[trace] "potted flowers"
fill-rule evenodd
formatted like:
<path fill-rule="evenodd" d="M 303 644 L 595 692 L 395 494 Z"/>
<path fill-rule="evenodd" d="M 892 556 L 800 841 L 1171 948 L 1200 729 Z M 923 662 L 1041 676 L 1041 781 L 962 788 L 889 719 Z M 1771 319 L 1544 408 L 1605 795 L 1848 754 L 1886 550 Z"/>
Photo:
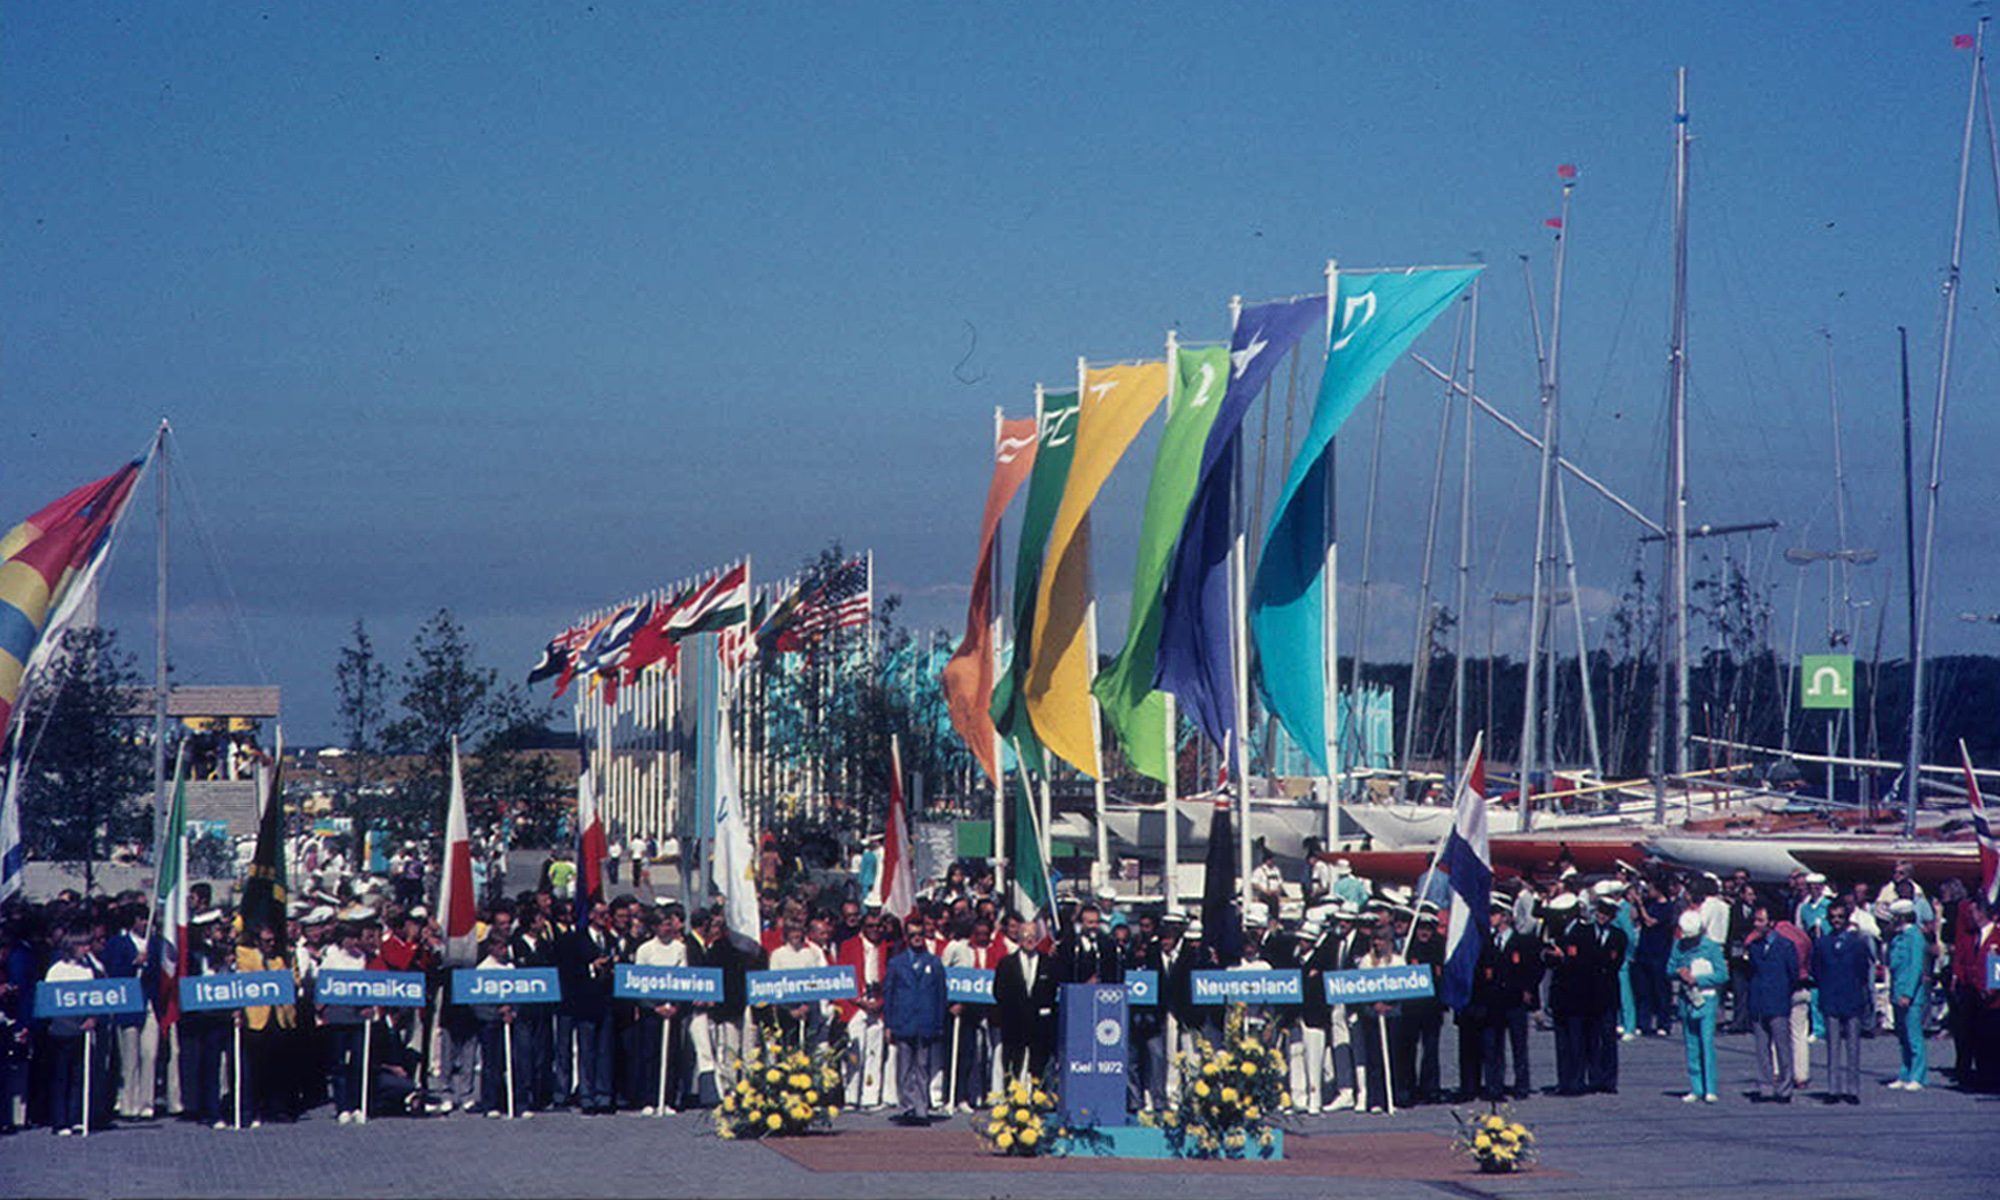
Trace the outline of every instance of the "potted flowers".
<path fill-rule="evenodd" d="M 753 1138 L 790 1136 L 829 1126 L 838 1113 L 841 1079 L 840 1069 L 828 1050 L 812 1054 L 793 1050 L 748 1056 L 740 1061 L 739 1078 L 733 1089 L 725 1095 L 715 1114 L 717 1134 L 724 1138 Z"/>
<path fill-rule="evenodd" d="M 1453 1112 L 1460 1128 L 1453 1145 L 1471 1156 L 1482 1173 L 1509 1173 L 1522 1169 L 1534 1160 L 1534 1135 L 1522 1124 L 1499 1112 L 1468 1118 Z"/>
<path fill-rule="evenodd" d="M 1174 1150 L 1183 1157 L 1222 1157 L 1269 1156 L 1276 1149 L 1275 1116 L 1290 1106 L 1291 1099 L 1284 1086 L 1288 1067 L 1280 1051 L 1247 1030 L 1244 1005 L 1234 1004 L 1226 1013 L 1223 1038 L 1216 1044 L 1195 1036 L 1193 1049 L 1175 1057 L 1181 1085 L 1178 1104 L 1157 1118 Z"/>
<path fill-rule="evenodd" d="M 989 1098 L 990 1109 L 985 1127 L 979 1134 L 981 1142 L 994 1154 L 1029 1157 L 1054 1151 L 1058 1132 L 1051 1126 L 1050 1117 L 1054 1108 L 1054 1096 L 1041 1082 L 1022 1079 L 1014 1081 Z"/>

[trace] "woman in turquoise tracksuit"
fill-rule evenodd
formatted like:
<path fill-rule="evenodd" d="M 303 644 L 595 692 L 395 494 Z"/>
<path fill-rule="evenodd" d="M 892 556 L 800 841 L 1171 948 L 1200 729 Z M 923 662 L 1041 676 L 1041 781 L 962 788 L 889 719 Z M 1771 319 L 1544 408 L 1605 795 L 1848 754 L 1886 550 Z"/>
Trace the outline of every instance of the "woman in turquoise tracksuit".
<path fill-rule="evenodd" d="M 1925 937 L 1916 920 L 1916 907 L 1911 900 L 1897 900 L 1890 908 L 1899 928 L 1890 944 L 1888 955 L 1891 997 L 1894 1004 L 1901 1063 L 1898 1079 L 1889 1087 L 1905 1090 L 1918 1090 L 1924 1087 L 1927 1073 L 1927 1049 L 1924 1031 L 1927 1002 L 1927 949 Z"/>
<path fill-rule="evenodd" d="M 1621 962 L 1618 975 L 1620 1008 L 1619 1031 L 1626 1040 L 1635 1040 L 1639 1034 L 1633 981 L 1634 960 L 1639 942 L 1639 928 L 1634 916 L 1637 899 L 1625 891 L 1627 885 L 1620 883 L 1621 901 L 1613 925 L 1626 934 L 1626 952 Z"/>
<path fill-rule="evenodd" d="M 1678 924 L 1679 937 L 1669 956 L 1666 970 L 1678 996 L 1686 1046 L 1690 1089 L 1683 1102 L 1717 1103 L 1719 1097 L 1715 1050 L 1715 1031 L 1719 1004 L 1717 986 L 1728 983 L 1728 970 L 1722 946 L 1703 936 L 1703 924 L 1699 914 L 1691 910 L 1681 913 Z"/>

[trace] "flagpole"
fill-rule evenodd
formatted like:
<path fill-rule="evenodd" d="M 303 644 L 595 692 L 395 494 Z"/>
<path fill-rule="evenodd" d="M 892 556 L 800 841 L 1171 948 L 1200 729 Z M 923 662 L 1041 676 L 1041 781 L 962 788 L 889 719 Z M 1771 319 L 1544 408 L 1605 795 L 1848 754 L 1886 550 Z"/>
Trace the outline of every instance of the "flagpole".
<path fill-rule="evenodd" d="M 1426 869 L 1418 878 L 1420 887 L 1427 889 L 1428 880 L 1434 874 L 1443 849 L 1456 825 L 1459 796 L 1454 796 L 1452 824 L 1434 846 Z M 1478 759 L 1483 752 L 1483 730 L 1476 733 L 1470 756 L 1461 764 L 1459 787 L 1460 796 L 1469 785 L 1470 773 L 1465 766 Z M 1406 960 L 1413 942 L 1417 921 L 1412 920 L 1402 952 Z M 1413 896 L 1414 902 L 1421 903 L 1423 895 Z"/>
<path fill-rule="evenodd" d="M 155 687 L 153 718 L 153 767 L 155 798 L 154 828 L 155 832 L 154 852 L 157 860 L 160 835 L 166 816 L 168 803 L 165 770 L 165 733 L 168 710 L 168 634 L 169 476 L 166 438 L 171 429 L 167 419 L 162 417 L 155 439 L 154 452 L 158 464 L 157 491 L 157 527 L 155 609 Z"/>
<path fill-rule="evenodd" d="M 1322 746 L 1326 775 L 1326 849 L 1333 850 L 1339 845 L 1341 796 L 1341 748 L 1338 734 L 1340 693 L 1337 633 L 1338 551 L 1334 489 L 1334 446 L 1330 442 L 1324 470 L 1323 529 L 1327 546 L 1321 587 L 1322 655 Z M 1328 316 L 1327 329 L 1327 351 L 1330 355 L 1336 317 L 1338 261 L 1329 259 L 1326 266 Z M 1360 660 L 1357 656 L 1357 683 L 1360 677 Z"/>
<path fill-rule="evenodd" d="M 1468 399 L 1466 403 L 1465 425 L 1462 433 L 1463 445 L 1457 559 L 1457 572 L 1455 605 L 1459 618 L 1458 635 L 1454 649 L 1454 728 L 1453 761 L 1464 762 L 1466 705 L 1465 682 L 1465 654 L 1468 614 L 1472 525 L 1471 491 L 1473 482 L 1474 436 L 1473 406 Z M 1475 392 L 1479 304 L 1479 279 L 1476 275 L 1471 286 L 1470 302 L 1466 394 Z"/>
<path fill-rule="evenodd" d="M 1087 690 L 1090 718 L 1095 846 L 1092 886 L 1093 895 L 1110 882 L 1108 831 L 1106 823 L 1107 800 L 1102 757 L 1100 705 L 1094 691 Z M 1085 584 L 1091 595 L 1085 610 L 1085 630 L 1088 670 L 1094 675 L 1098 661 L 1098 644 L 1095 595 L 1090 583 L 1090 514 L 1086 511 L 1080 519 L 1076 535 L 1083 543 Z M 1087 396 L 1087 361 L 1080 355 L 1077 361 L 1079 403 Z"/>
<path fill-rule="evenodd" d="M 1246 915 L 1252 898 L 1250 882 L 1252 830 L 1246 731 L 1248 726 L 1248 652 L 1245 583 L 1246 542 L 1243 507 L 1244 493 L 1242 446 L 1240 432 L 1232 438 L 1235 487 L 1233 510 L 1234 526 L 1230 569 L 1231 635 L 1234 694 L 1232 766 L 1238 791 L 1241 835 L 1238 848 L 1239 904 Z M 1230 305 L 1232 332 L 1240 321 L 1242 302 L 1241 295 L 1232 297 Z"/>
<path fill-rule="evenodd" d="M 91 1084 L 93 1053 L 93 1030 L 86 1028 L 84 1032 L 84 1043 L 81 1126 L 81 1135 L 87 1137 L 90 1130 L 91 1100 Z M 240 1115 L 238 1123 L 240 1129 Z"/>
<path fill-rule="evenodd" d="M 1164 759 L 1164 857 L 1163 886 L 1165 910 L 1170 916 L 1181 913 L 1178 880 L 1180 844 L 1178 824 L 1177 714 L 1175 696 L 1170 692 L 1162 692 L 1164 703 L 1163 719 Z M 1173 398 L 1177 390 L 1179 345 L 1176 331 L 1169 329 L 1166 334 L 1166 352 L 1168 392 L 1167 424 L 1173 419 Z"/>

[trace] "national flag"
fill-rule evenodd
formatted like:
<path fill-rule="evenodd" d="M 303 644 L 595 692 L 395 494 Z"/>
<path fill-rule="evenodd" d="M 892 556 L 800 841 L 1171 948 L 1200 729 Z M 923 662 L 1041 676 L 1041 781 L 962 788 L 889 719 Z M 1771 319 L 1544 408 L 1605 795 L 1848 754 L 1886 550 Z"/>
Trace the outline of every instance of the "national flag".
<path fill-rule="evenodd" d="M 451 781 L 437 904 L 437 920 L 445 940 L 444 965 L 451 968 L 470 968 L 479 960 L 476 932 L 477 900 L 474 891 L 471 848 L 466 808 L 466 798 L 457 738 L 453 735 L 451 747 Z"/>
<path fill-rule="evenodd" d="M 1233 333 L 1230 352 L 1231 372 L 1218 412 L 1205 443 L 1199 480 L 1171 562 L 1163 604 L 1163 621 L 1153 685 L 1176 696 L 1179 706 L 1218 748 L 1230 744 L 1235 730 L 1235 692 L 1227 563 L 1234 536 L 1231 515 L 1240 426 L 1253 401 L 1287 353 L 1295 347 L 1311 325 L 1327 315 L 1325 295 L 1262 304 L 1242 310 Z"/>
<path fill-rule="evenodd" d="M 643 602 L 634 602 L 622 606 L 607 618 L 595 626 L 588 640 L 575 657 L 575 674 L 615 677 L 629 650 L 631 639 L 650 606 Z"/>
<path fill-rule="evenodd" d="M 1228 799 L 1217 799 L 1212 815 L 1205 864 L 1201 915 L 1204 938 L 1222 966 L 1235 966 L 1242 958 L 1242 925 L 1236 876 L 1237 852 Z"/>
<path fill-rule="evenodd" d="M 179 1014 L 179 980 L 186 975 L 189 950 L 189 878 L 186 857 L 186 823 L 185 742 L 176 751 L 173 797 L 156 856 L 156 881 L 148 949 L 149 968 L 157 973 L 161 1025 L 173 1025 Z"/>
<path fill-rule="evenodd" d="M 892 735 L 890 755 L 891 774 L 889 803 L 882 856 L 876 891 L 884 911 L 900 921 L 906 918 L 915 904 L 914 852 L 910 833 L 902 780 L 899 739 Z"/>
<path fill-rule="evenodd" d="M 1126 641 L 1117 658 L 1099 674 L 1092 687 L 1106 722 L 1113 728 L 1132 768 L 1152 778 L 1165 781 L 1173 748 L 1166 724 L 1167 694 L 1153 689 L 1157 650 L 1161 635 L 1166 572 L 1198 481 L 1202 448 L 1218 412 L 1229 365 L 1226 347 L 1178 350 L 1174 388 L 1146 496 Z"/>
<path fill-rule="evenodd" d="M 1977 43 L 1974 35 L 1962 34 L 1953 35 L 1952 44 L 1954 49 L 1973 49 Z"/>
<path fill-rule="evenodd" d="M 14 708 L 32 670 L 74 614 L 126 508 L 147 460 L 133 460 L 108 476 L 76 488 L 28 517 L 0 539 L 0 738 L 12 732 Z"/>
<path fill-rule="evenodd" d="M 1483 758 L 1483 731 L 1478 733 L 1458 785 L 1451 826 L 1434 868 L 1448 879 L 1450 902 L 1443 964 L 1440 971 L 1439 996 L 1446 1007 L 1457 1009 L 1469 1003 L 1487 926 L 1493 876 Z"/>
<path fill-rule="evenodd" d="M 965 741 L 972 754 L 996 785 L 1002 783 L 995 745 L 997 736 L 989 709 L 994 684 L 993 599 L 997 573 L 994 549 L 1001 519 L 1016 492 L 1032 470 L 1037 442 L 1033 418 L 1002 422 L 997 432 L 994 469 L 982 517 L 979 550 L 968 606 L 965 637 L 940 675 L 951 724 Z"/>
<path fill-rule="evenodd" d="M 722 898 L 729 929 L 754 938 L 760 930 L 761 916 L 758 899 L 755 848 L 736 766 L 729 713 L 730 706 L 726 701 L 718 704 L 715 726 L 715 811 L 713 881 Z"/>
<path fill-rule="evenodd" d="M 720 660 L 725 670 L 733 674 L 741 669 L 757 652 L 755 633 L 769 613 L 771 602 L 769 595 L 755 595 L 742 623 L 726 627 L 720 632 L 718 652 Z"/>
<path fill-rule="evenodd" d="M 1984 897 L 1989 909 L 2000 904 L 2000 840 L 1996 840 L 1994 829 L 1988 817 L 1976 775 L 1963 739 L 1960 744 L 1962 762 L 1966 778 L 1971 821 L 1979 849 L 1981 876 L 1979 894 Z"/>
<path fill-rule="evenodd" d="M 749 564 L 745 561 L 718 573 L 694 587 L 688 598 L 667 615 L 662 625 L 666 636 L 678 640 L 703 632 L 713 632 L 744 623 L 750 599 Z"/>
<path fill-rule="evenodd" d="M 1092 593 L 1088 519 L 1091 506 L 1119 460 L 1167 395 L 1166 363 L 1151 362 L 1085 370 L 1074 454 L 1039 579 L 1025 697 L 1032 722 L 1043 746 L 1093 779 L 1103 774 L 1090 687 L 1096 666 L 1095 644 L 1087 622 Z"/>
<path fill-rule="evenodd" d="M 1328 448 L 1343 423 L 1386 371 L 1477 275 L 1477 267 L 1336 275 L 1333 287 L 1339 320 L 1332 332 L 1311 422 L 1277 501 L 1249 594 L 1249 623 L 1262 666 L 1258 676 L 1266 708 L 1277 718 L 1319 771 L 1326 772 L 1326 696 L 1323 587 L 1330 532 L 1327 520 Z"/>
<path fill-rule="evenodd" d="M 579 776 L 576 817 L 576 867 L 575 884 L 576 928 L 586 925 L 591 903 L 603 897 L 603 864 L 608 852 L 605 829 L 597 810 L 591 771 L 587 765 Z"/>
<path fill-rule="evenodd" d="M 1546 218 L 1543 223 L 1546 227 L 1560 231 L 1563 227 L 1563 222 L 1561 218 Z"/>
<path fill-rule="evenodd" d="M 284 824 L 281 781 L 282 767 L 282 745 L 281 741 L 278 753 L 271 764 L 259 767 L 261 808 L 255 847 L 238 906 L 242 927 L 248 933 L 264 926 L 273 930 L 281 950 L 289 945 L 288 891 L 285 867 Z"/>
<path fill-rule="evenodd" d="M 999 736 L 1014 743 L 1016 753 L 1033 773 L 1041 774 L 1045 768 L 1040 744 L 1035 738 L 1024 695 L 1030 660 L 1030 640 L 1043 557 L 1063 495 L 1074 452 L 1076 424 L 1081 405 L 1077 392 L 1056 394 L 1038 393 L 1037 445 L 1018 537 L 1013 587 L 1013 651 L 1006 670 L 996 678 L 989 710 Z"/>
<path fill-rule="evenodd" d="M 1014 851 L 1011 878 L 1014 909 L 1024 916 L 1047 921 L 1053 913 L 1053 894 L 1047 862 L 1043 855 L 1039 823 L 1036 818 L 1036 802 L 1025 768 L 1018 772 L 1023 797 L 1015 807 L 1015 817 L 1009 828 L 1009 845 Z"/>
<path fill-rule="evenodd" d="M 526 682 L 532 684 L 559 677 L 567 678 L 572 672 L 571 662 L 574 652 L 588 640 L 589 630 L 585 625 L 575 625 L 557 634 L 545 645 L 537 661 L 528 674 Z"/>
<path fill-rule="evenodd" d="M 1577 167 L 1573 164 L 1562 164 L 1557 167 L 1557 173 L 1560 178 L 1566 180 L 1575 180 L 1577 177 Z"/>
<path fill-rule="evenodd" d="M 20 795 L 23 750 L 22 739 L 15 739 L 11 750 L 4 791 L 0 791 L 0 903 L 20 891 L 24 884 L 25 864 L 25 845 L 22 838 Z"/>
<path fill-rule="evenodd" d="M 799 644 L 809 643 L 838 629 L 866 625 L 872 610 L 872 553 L 848 561 L 833 569 L 802 602 L 792 618 L 791 636 Z"/>
<path fill-rule="evenodd" d="M 582 623 L 568 632 L 573 639 L 573 648 L 560 664 L 557 677 L 557 684 L 553 696 L 558 699 L 565 693 L 580 670 L 579 662 L 585 648 L 597 634 L 601 630 L 611 622 L 610 616 Z"/>

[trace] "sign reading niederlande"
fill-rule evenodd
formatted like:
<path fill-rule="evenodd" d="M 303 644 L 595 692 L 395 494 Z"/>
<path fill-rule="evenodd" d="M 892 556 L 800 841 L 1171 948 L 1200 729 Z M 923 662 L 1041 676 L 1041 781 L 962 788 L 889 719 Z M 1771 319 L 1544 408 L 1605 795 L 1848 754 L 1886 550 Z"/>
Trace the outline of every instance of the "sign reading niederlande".
<path fill-rule="evenodd" d="M 954 1003 L 992 1004 L 994 1000 L 993 988 L 995 972 L 990 969 L 962 967 L 946 967 L 947 1001 Z"/>
<path fill-rule="evenodd" d="M 140 1012 L 145 1006 L 142 989 L 137 978 L 118 977 L 59 981 L 42 981 L 36 987 L 34 1012 L 37 1017 L 80 1017 L 101 1014 Z"/>
<path fill-rule="evenodd" d="M 1298 970 L 1253 969 L 1249 970 L 1206 970 L 1192 972 L 1192 1002 L 1198 1005 L 1216 1005 L 1236 1002 L 1255 1003 L 1299 1003 L 1303 999 L 1302 976 Z"/>
<path fill-rule="evenodd" d="M 1422 963 L 1410 966 L 1373 968 L 1327 973 L 1323 976 L 1326 998 L 1330 1004 L 1385 1002 L 1426 997 L 1435 994 L 1430 967 Z"/>
<path fill-rule="evenodd" d="M 360 1006 L 405 1007 L 423 1007 L 426 1002 L 424 973 L 354 970 L 324 970 L 316 976 L 315 1000 L 320 1003 Z"/>
<path fill-rule="evenodd" d="M 723 978 L 721 968 L 627 964 L 616 964 L 614 976 L 614 995 L 620 998 L 662 1002 L 689 1001 L 719 1001 L 723 999 Z"/>
<path fill-rule="evenodd" d="M 512 1005 L 557 1003 L 561 998 L 560 982 L 555 968 L 473 969 L 456 969 L 452 973 L 452 1002 L 461 1004 L 484 1005 Z"/>
<path fill-rule="evenodd" d="M 180 982 L 180 1001 L 182 1010 L 214 1010 L 290 1004 L 296 1001 L 296 985 L 290 971 L 259 971 L 185 977 Z"/>
<path fill-rule="evenodd" d="M 856 968 L 851 965 L 748 972 L 747 978 L 747 1000 L 750 1005 L 792 1004 L 831 999 L 850 999 L 858 995 Z"/>

